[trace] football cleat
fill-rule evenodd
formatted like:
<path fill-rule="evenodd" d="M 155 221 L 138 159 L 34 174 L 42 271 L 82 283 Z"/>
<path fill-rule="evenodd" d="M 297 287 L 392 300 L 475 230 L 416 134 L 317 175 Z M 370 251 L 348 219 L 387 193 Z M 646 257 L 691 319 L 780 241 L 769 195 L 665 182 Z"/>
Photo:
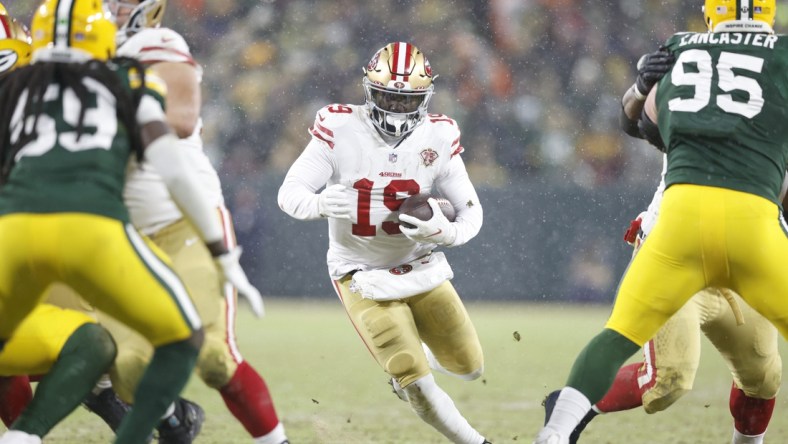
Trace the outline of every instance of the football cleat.
<path fill-rule="evenodd" d="M 110 427 L 112 431 L 116 431 L 122 420 L 131 407 L 119 398 L 114 390 L 108 388 L 103 390 L 98 394 L 90 393 L 83 402 L 83 406 L 98 416 Z"/>
<path fill-rule="evenodd" d="M 199 433 L 205 418 L 204 410 L 195 403 L 179 397 L 175 404 L 175 412 L 169 417 L 161 422 L 157 428 L 160 444 L 191 444 Z"/>
<path fill-rule="evenodd" d="M 592 409 L 584 416 L 584 417 L 572 432 L 569 438 L 569 444 L 577 444 L 580 435 L 585 428 L 598 413 Z M 547 395 L 542 404 L 545 410 L 544 426 L 548 423 L 557 399 L 560 394 L 560 389 L 554 391 Z"/>

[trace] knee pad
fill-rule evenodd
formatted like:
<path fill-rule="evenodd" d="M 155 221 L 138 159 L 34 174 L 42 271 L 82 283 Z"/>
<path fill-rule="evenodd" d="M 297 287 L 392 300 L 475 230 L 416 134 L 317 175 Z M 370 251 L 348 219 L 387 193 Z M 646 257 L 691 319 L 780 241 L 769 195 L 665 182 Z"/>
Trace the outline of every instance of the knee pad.
<path fill-rule="evenodd" d="M 750 372 L 750 377 L 744 376 L 740 373 L 736 381 L 736 385 L 743 390 L 747 396 L 762 399 L 770 399 L 775 397 L 779 390 L 781 383 L 782 366 L 780 356 L 776 355 L 769 364 L 763 363 L 757 367 L 762 371 L 756 372 Z"/>
<path fill-rule="evenodd" d="M 227 349 L 227 344 L 221 341 L 206 337 L 196 365 L 198 376 L 204 381 L 206 385 L 214 389 L 220 389 L 228 383 L 236 371 L 238 364 L 233 361 L 232 357 Z"/>
<path fill-rule="evenodd" d="M 364 311 L 361 315 L 363 326 L 369 334 L 373 342 L 376 347 L 383 347 L 400 337 L 402 333 L 402 329 L 385 309 L 375 306 Z"/>
<path fill-rule="evenodd" d="M 670 367 L 660 367 L 657 371 L 656 381 L 653 387 L 647 390 L 642 397 L 643 407 L 646 412 L 650 414 L 665 410 L 692 389 L 693 382 L 685 373 L 682 369 Z M 694 375 L 694 371 L 688 373 Z"/>

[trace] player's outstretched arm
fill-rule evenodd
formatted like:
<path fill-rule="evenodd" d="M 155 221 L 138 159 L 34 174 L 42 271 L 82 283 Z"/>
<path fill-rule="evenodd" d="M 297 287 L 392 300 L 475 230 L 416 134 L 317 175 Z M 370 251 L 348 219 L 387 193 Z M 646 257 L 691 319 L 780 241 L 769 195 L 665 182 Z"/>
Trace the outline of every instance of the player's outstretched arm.
<path fill-rule="evenodd" d="M 259 291 L 251 285 L 239 263 L 240 247 L 228 250 L 223 241 L 224 232 L 216 214 L 216 209 L 208 204 L 209 200 L 200 184 L 199 178 L 191 166 L 187 153 L 177 147 L 177 139 L 163 120 L 164 116 L 163 111 L 156 100 L 145 96 L 138 111 L 138 120 L 141 125 L 142 141 L 145 148 L 145 158 L 157 171 L 165 183 L 173 199 L 193 224 L 213 256 L 219 269 L 226 280 L 236 287 L 240 295 L 248 300 L 254 313 L 259 317 L 263 315 L 263 303 Z"/>

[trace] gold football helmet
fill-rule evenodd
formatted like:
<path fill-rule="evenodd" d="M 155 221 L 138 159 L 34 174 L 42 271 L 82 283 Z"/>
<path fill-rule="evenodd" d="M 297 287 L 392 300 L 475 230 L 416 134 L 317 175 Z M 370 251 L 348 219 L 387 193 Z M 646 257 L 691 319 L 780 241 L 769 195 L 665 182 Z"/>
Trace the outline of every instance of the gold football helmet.
<path fill-rule="evenodd" d="M 706 0 L 703 8 L 705 21 L 709 31 L 715 31 L 718 25 L 724 22 L 731 21 L 759 21 L 767 24 L 770 28 L 774 25 L 776 13 L 776 0 Z"/>
<path fill-rule="evenodd" d="M 25 65 L 30 61 L 32 51 L 31 38 L 28 29 L 22 24 L 14 18 L 9 16 L 5 7 L 0 3 L 0 74 L 11 70 L 17 67 Z"/>
<path fill-rule="evenodd" d="M 146 28 L 155 28 L 160 26 L 166 8 L 167 0 L 147 0 L 137 1 L 109 0 L 110 8 L 115 18 L 115 22 L 118 27 L 118 44 L 122 44 L 128 37 Z"/>
<path fill-rule="evenodd" d="M 95 59 L 105 60 L 114 56 L 116 48 L 115 42 L 116 26 L 110 17 L 109 10 L 104 7 L 101 0 L 45 0 L 37 10 L 33 18 L 32 25 L 33 49 L 34 53 L 42 49 L 50 49 L 62 54 L 81 52 Z"/>
<path fill-rule="evenodd" d="M 378 50 L 364 69 L 363 85 L 365 92 L 366 104 L 371 118 L 376 127 L 385 134 L 395 137 L 401 137 L 413 131 L 426 115 L 428 104 L 434 92 L 433 75 L 430 64 L 425 55 L 414 45 L 404 42 L 393 42 Z"/>

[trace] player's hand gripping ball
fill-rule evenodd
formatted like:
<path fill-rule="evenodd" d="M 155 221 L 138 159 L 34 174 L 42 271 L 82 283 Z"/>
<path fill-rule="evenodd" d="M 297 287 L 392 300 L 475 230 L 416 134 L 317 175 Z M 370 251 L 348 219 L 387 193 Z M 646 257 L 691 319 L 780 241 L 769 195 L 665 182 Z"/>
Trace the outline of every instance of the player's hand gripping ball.
<path fill-rule="evenodd" d="M 437 202 L 443 214 L 450 222 L 454 222 L 456 217 L 455 209 L 447 199 L 433 196 L 427 193 L 421 193 L 411 196 L 404 200 L 399 208 L 399 214 L 411 216 L 423 221 L 431 220 L 434 212 L 428 202 L 428 198 L 434 198 Z M 409 228 L 415 228 L 415 226 L 406 222 L 400 221 L 400 225 Z"/>

